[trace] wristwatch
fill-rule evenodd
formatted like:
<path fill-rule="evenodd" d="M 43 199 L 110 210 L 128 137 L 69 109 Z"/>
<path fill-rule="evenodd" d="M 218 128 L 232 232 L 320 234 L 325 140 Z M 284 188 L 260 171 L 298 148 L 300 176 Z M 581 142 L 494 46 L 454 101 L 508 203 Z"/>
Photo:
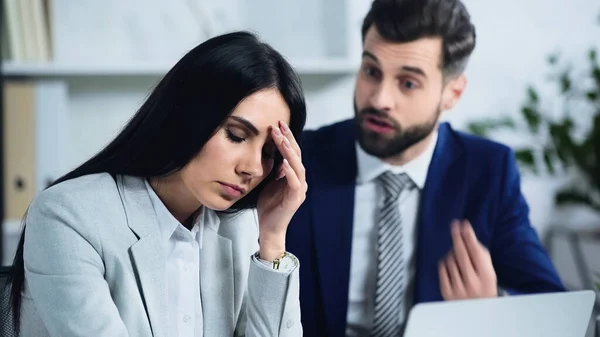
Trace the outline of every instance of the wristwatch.
<path fill-rule="evenodd" d="M 272 261 L 274 270 L 284 269 L 288 269 L 289 266 L 296 266 L 297 262 L 296 258 L 292 255 L 286 252 L 285 252 L 281 254 L 276 258 L 276 259 Z"/>
<path fill-rule="evenodd" d="M 296 258 L 291 254 L 287 252 L 284 252 L 271 261 L 267 261 L 272 264 L 272 268 L 275 270 L 286 269 L 297 266 L 298 262 Z M 259 252 L 258 251 L 255 255 L 256 258 L 260 260 Z"/>

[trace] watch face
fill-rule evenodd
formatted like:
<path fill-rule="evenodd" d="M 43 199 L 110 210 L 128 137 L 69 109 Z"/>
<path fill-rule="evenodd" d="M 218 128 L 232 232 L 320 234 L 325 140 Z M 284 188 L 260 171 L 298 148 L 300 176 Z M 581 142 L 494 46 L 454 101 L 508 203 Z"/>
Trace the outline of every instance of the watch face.
<path fill-rule="evenodd" d="M 284 269 L 290 269 L 296 266 L 297 264 L 296 259 L 288 254 L 286 254 L 282 259 L 281 257 L 279 269 L 281 270 Z"/>

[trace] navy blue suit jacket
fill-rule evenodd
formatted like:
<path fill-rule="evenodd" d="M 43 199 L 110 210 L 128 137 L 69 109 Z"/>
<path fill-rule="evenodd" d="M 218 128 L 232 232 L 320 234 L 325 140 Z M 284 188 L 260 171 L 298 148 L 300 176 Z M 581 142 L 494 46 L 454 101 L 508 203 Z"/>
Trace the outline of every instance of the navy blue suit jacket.
<path fill-rule="evenodd" d="M 417 220 L 415 303 L 443 300 L 439 287 L 438 263 L 452 248 L 450 226 L 452 219 L 469 219 L 479 241 L 489 249 L 500 286 L 511 294 L 563 291 L 564 287 L 528 218 L 529 209 L 520 189 L 520 180 L 513 152 L 506 146 L 454 130 L 446 122 L 439 126 L 439 135 L 422 194 Z M 302 156 L 306 168 L 309 188 L 307 198 L 294 217 L 288 228 L 286 248 L 300 259 L 300 294 L 302 321 L 306 336 L 321 336 L 336 337 L 345 335 L 349 287 L 350 260 L 352 243 L 354 198 L 357 173 L 354 125 L 351 119 L 315 130 L 305 131 L 302 137 Z"/>

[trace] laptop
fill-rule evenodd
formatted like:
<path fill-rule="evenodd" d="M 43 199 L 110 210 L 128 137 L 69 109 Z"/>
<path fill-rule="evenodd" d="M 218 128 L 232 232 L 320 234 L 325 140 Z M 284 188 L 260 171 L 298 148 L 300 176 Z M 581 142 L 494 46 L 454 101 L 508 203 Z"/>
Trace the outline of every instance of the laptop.
<path fill-rule="evenodd" d="M 500 297 L 499 298 L 420 303 L 414 306 L 409 314 L 404 337 L 539 337 L 585 337 L 587 331 L 596 297 L 595 291 L 590 290 Z"/>

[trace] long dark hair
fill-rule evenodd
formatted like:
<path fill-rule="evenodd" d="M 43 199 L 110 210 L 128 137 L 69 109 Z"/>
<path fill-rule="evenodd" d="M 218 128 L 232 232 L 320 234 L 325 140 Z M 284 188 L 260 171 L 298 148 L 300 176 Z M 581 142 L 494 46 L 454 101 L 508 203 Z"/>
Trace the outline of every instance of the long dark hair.
<path fill-rule="evenodd" d="M 239 103 L 246 97 L 263 89 L 274 88 L 279 91 L 290 109 L 290 129 L 298 140 L 306 122 L 306 108 L 300 78 L 281 54 L 249 32 L 242 31 L 225 34 L 207 40 L 190 51 L 160 80 L 137 112 L 115 139 L 97 154 L 77 168 L 54 181 L 51 186 L 67 180 L 90 174 L 106 172 L 115 175 L 128 175 L 148 178 L 167 175 L 181 169 L 195 156 L 218 129 Z M 21 297 L 25 282 L 23 252 L 25 230 L 23 229 L 12 267 L 11 278 L 11 303 L 15 325 L 19 329 Z M 274 178 L 275 168 L 262 183 L 232 207 L 233 211 L 254 207 L 262 187 Z M 274 168 L 281 164 L 282 158 L 278 154 Z"/>

